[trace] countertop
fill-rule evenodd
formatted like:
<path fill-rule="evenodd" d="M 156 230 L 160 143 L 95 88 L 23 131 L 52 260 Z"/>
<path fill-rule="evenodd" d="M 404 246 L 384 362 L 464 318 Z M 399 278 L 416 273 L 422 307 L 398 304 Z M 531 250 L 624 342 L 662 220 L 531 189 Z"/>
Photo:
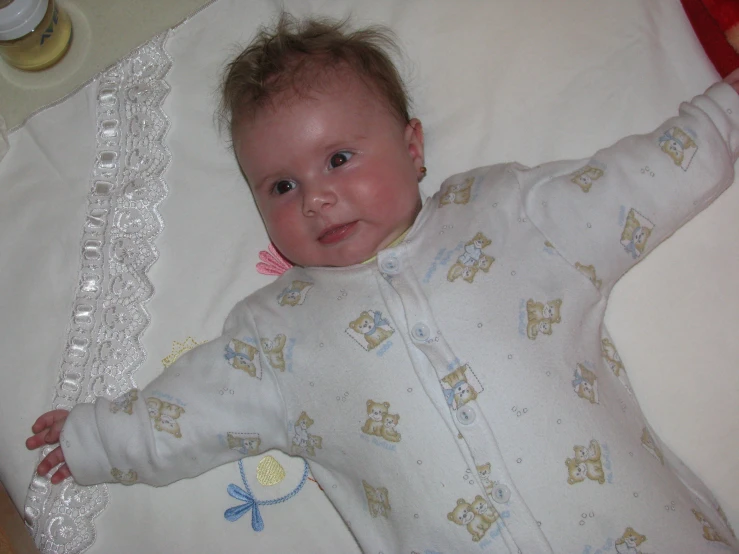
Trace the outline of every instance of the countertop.
<path fill-rule="evenodd" d="M 14 69 L 0 59 L 0 114 L 4 119 L 9 130 L 17 127 L 30 115 L 38 110 L 63 98 L 83 85 L 98 73 L 150 38 L 180 22 L 211 0 L 57 0 L 70 14 L 73 24 L 73 42 L 67 55 L 55 66 L 39 72 L 25 72 Z"/>

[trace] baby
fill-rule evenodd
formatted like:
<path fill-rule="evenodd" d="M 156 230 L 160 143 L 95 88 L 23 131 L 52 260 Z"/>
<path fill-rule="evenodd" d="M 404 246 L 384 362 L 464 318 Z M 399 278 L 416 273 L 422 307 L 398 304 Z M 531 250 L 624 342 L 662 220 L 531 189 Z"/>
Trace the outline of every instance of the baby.
<path fill-rule="evenodd" d="M 272 448 L 305 457 L 330 498 L 365 552 L 582 552 L 588 544 L 611 544 L 620 552 L 738 552 L 736 540 L 711 495 L 650 430 L 634 398 L 623 365 L 602 321 L 608 296 L 618 278 L 733 181 L 733 164 L 739 153 L 739 73 L 712 87 L 649 135 L 627 138 L 585 160 L 553 163 L 533 168 L 510 164 L 482 167 L 446 179 L 438 193 L 422 204 L 418 183 L 425 175 L 423 127 L 409 116 L 403 83 L 385 51 L 393 45 L 380 29 L 348 31 L 343 24 L 323 21 L 295 22 L 285 15 L 273 30 L 264 30 L 229 66 L 223 82 L 223 109 L 228 119 L 234 150 L 274 245 L 296 266 L 237 305 L 227 319 L 222 336 L 185 354 L 143 390 L 42 415 L 34 425 L 28 448 L 61 442 L 37 467 L 55 483 L 71 476 L 82 485 L 105 482 L 166 484 Z M 512 425 L 507 395 L 529 411 Z M 637 176 L 646 162 L 656 175 L 646 186 Z M 290 344 L 289 363 L 271 346 Z M 598 515 L 580 526 L 582 511 Z"/>

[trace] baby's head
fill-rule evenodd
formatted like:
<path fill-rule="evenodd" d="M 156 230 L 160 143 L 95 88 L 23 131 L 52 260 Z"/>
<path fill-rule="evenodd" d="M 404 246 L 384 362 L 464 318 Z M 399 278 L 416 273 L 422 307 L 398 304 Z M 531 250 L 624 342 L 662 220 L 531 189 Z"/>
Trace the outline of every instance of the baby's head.
<path fill-rule="evenodd" d="M 314 20 L 298 22 L 283 14 L 274 29 L 262 29 L 248 47 L 227 67 L 222 84 L 222 112 L 228 120 L 236 156 L 250 186 L 271 240 L 286 258 L 301 266 L 346 266 L 366 261 L 397 238 L 412 225 L 421 205 L 418 183 L 423 176 L 423 131 L 419 120 L 409 119 L 406 92 L 397 71 L 385 50 L 394 46 L 386 31 L 376 28 L 348 32 L 344 23 Z"/>

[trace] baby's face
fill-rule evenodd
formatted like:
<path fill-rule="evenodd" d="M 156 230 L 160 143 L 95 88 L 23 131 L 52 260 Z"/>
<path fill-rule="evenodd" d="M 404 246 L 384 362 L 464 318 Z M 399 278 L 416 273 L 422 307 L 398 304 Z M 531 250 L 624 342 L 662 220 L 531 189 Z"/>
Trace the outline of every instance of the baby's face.
<path fill-rule="evenodd" d="M 346 266 L 363 262 L 388 245 L 411 226 L 421 207 L 418 182 L 423 161 L 423 136 L 420 122 L 415 120 L 403 125 L 382 99 L 349 70 L 344 75 L 335 77 L 321 89 L 309 91 L 305 97 L 278 97 L 273 106 L 258 111 L 253 121 L 244 122 L 235 128 L 233 137 L 236 155 L 249 183 L 271 239 L 280 251 L 295 264 L 305 266 Z"/>

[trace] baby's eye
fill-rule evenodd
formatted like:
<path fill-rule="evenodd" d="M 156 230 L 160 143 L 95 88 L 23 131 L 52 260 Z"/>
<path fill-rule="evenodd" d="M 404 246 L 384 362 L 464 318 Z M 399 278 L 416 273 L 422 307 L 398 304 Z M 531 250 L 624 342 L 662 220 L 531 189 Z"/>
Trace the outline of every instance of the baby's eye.
<path fill-rule="evenodd" d="M 281 195 L 286 193 L 294 189 L 296 185 L 294 182 L 287 180 L 281 180 L 274 184 L 273 190 L 276 194 Z"/>
<path fill-rule="evenodd" d="M 340 166 L 347 162 L 353 155 L 353 153 L 346 151 L 341 151 L 336 153 L 331 156 L 329 165 L 332 169 Z"/>

